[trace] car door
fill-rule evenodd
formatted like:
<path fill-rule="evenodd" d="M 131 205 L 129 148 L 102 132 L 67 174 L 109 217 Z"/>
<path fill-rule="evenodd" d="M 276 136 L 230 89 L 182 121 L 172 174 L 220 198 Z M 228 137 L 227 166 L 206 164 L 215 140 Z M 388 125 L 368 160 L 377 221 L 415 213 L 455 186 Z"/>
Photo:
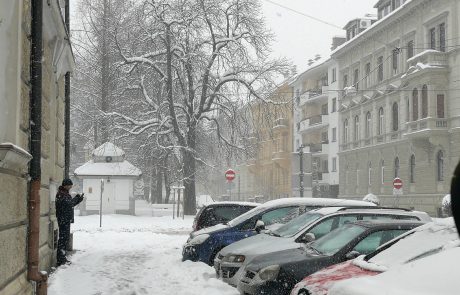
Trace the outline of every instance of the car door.
<path fill-rule="evenodd" d="M 369 254 L 376 250 L 378 247 L 402 234 L 408 230 L 392 229 L 388 230 L 382 230 L 374 232 L 370 234 L 366 237 L 357 243 L 352 249 L 352 251 L 356 251 L 363 255 Z"/>

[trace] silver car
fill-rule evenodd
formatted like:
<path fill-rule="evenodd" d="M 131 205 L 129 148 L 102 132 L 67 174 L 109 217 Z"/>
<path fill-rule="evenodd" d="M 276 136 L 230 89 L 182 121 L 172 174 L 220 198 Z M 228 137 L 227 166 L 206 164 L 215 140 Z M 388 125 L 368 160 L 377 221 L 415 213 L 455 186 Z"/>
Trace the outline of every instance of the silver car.
<path fill-rule="evenodd" d="M 214 265 L 217 275 L 224 281 L 235 287 L 243 274 L 244 267 L 256 256 L 283 250 L 298 248 L 301 243 L 307 243 L 324 235 L 344 224 L 351 222 L 362 220 L 384 220 L 388 219 L 405 220 L 410 220 L 428 222 L 432 221 L 430 216 L 426 212 L 413 211 L 405 209 L 391 208 L 357 208 L 335 207 L 328 207 L 311 211 L 301 215 L 275 230 L 271 231 L 236 242 L 224 248 L 219 252 L 214 261 Z"/>

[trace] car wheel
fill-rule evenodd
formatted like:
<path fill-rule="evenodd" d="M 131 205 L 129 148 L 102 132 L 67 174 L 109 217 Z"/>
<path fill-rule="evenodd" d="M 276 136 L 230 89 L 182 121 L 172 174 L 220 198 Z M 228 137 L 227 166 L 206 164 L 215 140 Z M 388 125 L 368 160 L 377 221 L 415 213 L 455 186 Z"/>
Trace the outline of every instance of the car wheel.
<path fill-rule="evenodd" d="M 303 289 L 299 291 L 298 294 L 299 295 L 310 295 L 310 292 L 307 290 Z"/>

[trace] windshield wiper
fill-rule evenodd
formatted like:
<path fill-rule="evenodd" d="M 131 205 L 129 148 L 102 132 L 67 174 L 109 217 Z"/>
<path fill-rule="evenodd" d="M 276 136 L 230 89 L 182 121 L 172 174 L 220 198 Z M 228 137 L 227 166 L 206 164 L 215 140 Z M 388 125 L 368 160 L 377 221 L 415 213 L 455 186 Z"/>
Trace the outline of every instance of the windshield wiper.
<path fill-rule="evenodd" d="M 318 255 L 320 255 L 324 254 L 317 249 L 311 246 L 306 246 L 309 248 L 307 249 L 313 250 L 314 253 Z"/>
<path fill-rule="evenodd" d="M 268 234 L 276 237 L 282 237 L 280 235 L 272 231 L 269 231 Z"/>

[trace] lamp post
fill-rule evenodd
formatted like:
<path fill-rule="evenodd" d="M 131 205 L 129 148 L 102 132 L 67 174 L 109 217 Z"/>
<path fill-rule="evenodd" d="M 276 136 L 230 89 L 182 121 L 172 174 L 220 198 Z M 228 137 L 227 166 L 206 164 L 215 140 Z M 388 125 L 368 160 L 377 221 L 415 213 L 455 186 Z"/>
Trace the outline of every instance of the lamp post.
<path fill-rule="evenodd" d="M 300 185 L 300 197 L 303 198 L 304 196 L 304 180 L 303 161 L 303 154 L 304 156 L 303 148 L 305 147 L 303 144 L 299 146 L 298 150 L 300 163 L 299 162 L 300 171 L 299 175 Z"/>

